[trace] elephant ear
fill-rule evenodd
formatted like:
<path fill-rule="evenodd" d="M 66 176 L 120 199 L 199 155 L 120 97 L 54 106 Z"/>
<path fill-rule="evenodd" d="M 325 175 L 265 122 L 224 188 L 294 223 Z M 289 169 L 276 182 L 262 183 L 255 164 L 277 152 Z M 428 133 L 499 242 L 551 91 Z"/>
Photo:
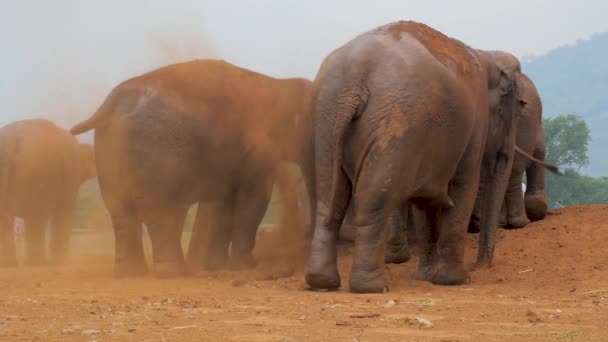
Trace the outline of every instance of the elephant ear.
<path fill-rule="evenodd" d="M 514 91 L 516 80 L 516 76 L 519 70 L 518 65 L 512 65 L 514 66 L 502 67 L 500 70 L 500 79 L 498 87 L 499 93 L 501 97 L 506 96 L 510 94 Z"/>

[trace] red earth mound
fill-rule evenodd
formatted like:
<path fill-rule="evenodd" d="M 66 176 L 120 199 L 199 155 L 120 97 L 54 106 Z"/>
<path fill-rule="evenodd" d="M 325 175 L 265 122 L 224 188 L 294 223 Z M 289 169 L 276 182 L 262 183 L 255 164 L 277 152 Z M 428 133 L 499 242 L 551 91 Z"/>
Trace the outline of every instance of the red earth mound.
<path fill-rule="evenodd" d="M 534 223 L 522 230 L 500 232 L 495 265 L 492 269 L 472 272 L 472 284 L 456 287 L 443 287 L 413 280 L 416 259 L 402 265 L 387 265 L 391 288 L 389 293 L 373 295 L 355 295 L 347 292 L 350 258 L 347 246 L 343 248 L 340 259 L 343 288 L 337 292 L 309 292 L 304 284 L 302 263 L 294 269 L 289 258 L 271 256 L 282 247 L 272 248 L 271 237 L 262 234 L 259 252 L 261 264 L 256 271 L 205 273 L 196 277 L 160 280 L 152 277 L 118 280 L 111 278 L 112 258 L 111 232 L 105 231 L 90 235 L 74 235 L 73 244 L 75 255 L 65 267 L 1 269 L 0 341 L 325 341 L 604 341 L 608 340 L 608 205 L 572 206 L 555 212 L 542 221 Z M 471 234 L 468 259 L 471 264 L 476 255 L 477 236 Z"/>

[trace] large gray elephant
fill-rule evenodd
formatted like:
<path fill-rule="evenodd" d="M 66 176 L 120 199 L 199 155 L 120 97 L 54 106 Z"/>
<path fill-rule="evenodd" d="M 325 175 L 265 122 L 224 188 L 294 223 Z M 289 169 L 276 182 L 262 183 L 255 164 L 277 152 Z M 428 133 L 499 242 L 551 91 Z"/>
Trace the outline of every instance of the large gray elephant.
<path fill-rule="evenodd" d="M 543 219 L 547 209 L 547 203 L 544 191 L 544 169 L 547 168 L 554 173 L 557 167 L 545 163 L 545 147 L 544 134 L 542 126 L 542 106 L 540 97 L 533 83 L 525 74 L 521 74 L 519 86 L 520 96 L 526 104 L 518 121 L 515 158 L 511 169 L 508 188 L 505 193 L 493 193 L 498 198 L 504 197 L 502 220 L 508 223 L 508 227 L 521 228 L 529 222 L 525 214 L 533 220 Z M 415 246 L 417 239 L 414 215 L 415 208 L 407 205 L 407 208 L 392 216 L 388 223 L 390 235 L 387 253 L 387 262 L 399 263 L 409 260 L 410 254 L 410 248 Z M 341 238 L 347 240 L 354 240 L 354 230 L 350 222 L 350 210 L 340 234 Z M 481 216 L 488 213 L 474 211 L 469 224 L 469 232 L 479 232 Z M 528 186 L 526 192 L 524 212 L 524 198 L 521 185 L 522 176 L 525 171 L 528 176 Z M 494 140 L 500 140 L 504 138 L 499 135 L 488 136 L 489 145 Z M 481 207 L 482 190 L 475 207 L 478 211 Z M 494 248 L 488 245 L 479 248 Z"/>
<path fill-rule="evenodd" d="M 388 232 L 386 223 L 411 202 L 424 212 L 425 219 L 419 240 L 421 247 L 417 277 L 438 284 L 463 284 L 469 279 L 463 263 L 467 226 L 475 202 L 482 164 L 494 177 L 484 188 L 484 196 L 505 191 L 515 149 L 515 128 L 524 103 L 518 92 L 520 64 L 516 57 L 504 52 L 476 50 L 425 25 L 414 22 L 395 22 L 362 34 L 336 50 L 325 59 L 315 79 L 313 94 L 316 108 L 315 133 L 317 216 L 306 279 L 311 288 L 335 289 L 340 286 L 336 246 L 340 227 L 348 207 L 352 205 L 352 221 L 356 230 L 350 286 L 351 292 L 381 292 L 387 288 L 384 272 L 385 252 Z M 498 224 L 497 214 L 482 218 L 482 227 Z M 486 144 L 488 134 L 499 135 L 504 138 L 495 144 Z M 501 206 L 490 201 L 490 205 Z"/>
<path fill-rule="evenodd" d="M 18 265 L 13 232 L 13 217 L 22 217 L 25 222 L 25 238 L 27 250 L 25 263 L 29 265 L 40 265 L 48 262 L 55 263 L 61 262 L 68 252 L 70 236 L 72 229 L 78 191 L 82 182 L 95 176 L 95 163 L 92 144 L 81 144 L 65 130 L 46 119 L 31 119 L 14 122 L 0 128 L 0 266 L 14 266 Z M 51 224 L 50 245 L 50 261 L 47 257 L 46 228 L 49 220 Z"/>
<path fill-rule="evenodd" d="M 101 192 L 112 218 L 115 234 L 115 277 L 147 273 L 142 247 L 140 226 L 142 222 L 148 226 L 153 248 L 154 270 L 158 277 L 180 276 L 188 272 L 180 243 L 184 219 L 189 206 L 194 203 L 209 203 L 213 206 L 210 238 L 206 250 L 205 267 L 209 269 L 222 268 L 228 260 L 235 267 L 248 267 L 255 264 L 252 254 L 256 233 L 269 201 L 276 167 L 281 162 L 294 162 L 301 166 L 305 174 L 312 178 L 313 152 L 310 111 L 309 107 L 311 82 L 304 79 L 276 79 L 217 60 L 197 60 L 167 66 L 128 80 L 115 87 L 95 114 L 71 130 L 76 135 L 95 128 L 95 147 Z"/>

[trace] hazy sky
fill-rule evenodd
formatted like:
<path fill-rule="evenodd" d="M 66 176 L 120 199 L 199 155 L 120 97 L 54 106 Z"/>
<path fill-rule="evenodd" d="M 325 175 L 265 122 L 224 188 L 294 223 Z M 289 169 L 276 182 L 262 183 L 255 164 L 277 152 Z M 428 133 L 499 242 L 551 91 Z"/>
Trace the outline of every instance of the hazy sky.
<path fill-rule="evenodd" d="M 608 0 L 520 0 L 502 1 L 480 0 L 447 1 L 423 0 L 385 0 L 381 1 L 343 0 L 180 0 L 111 0 L 97 1 L 75 0 L 0 0 L 0 124 L 26 117 L 48 117 L 67 127 L 95 111 L 110 89 L 123 80 L 165 64 L 195 58 L 222 58 L 238 65 L 277 77 L 298 76 L 313 78 L 322 59 L 335 48 L 364 31 L 395 20 L 410 19 L 426 23 L 477 48 L 508 50 L 519 56 L 544 53 L 557 46 L 574 42 L 595 32 L 608 31 Z"/>

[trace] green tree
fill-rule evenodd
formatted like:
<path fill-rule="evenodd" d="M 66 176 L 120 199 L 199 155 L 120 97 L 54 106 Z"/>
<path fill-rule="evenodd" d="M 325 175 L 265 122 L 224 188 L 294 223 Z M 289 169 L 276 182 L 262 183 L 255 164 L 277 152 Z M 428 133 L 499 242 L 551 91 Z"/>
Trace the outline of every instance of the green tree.
<path fill-rule="evenodd" d="M 558 165 L 562 167 L 575 167 L 578 169 L 589 164 L 589 159 L 587 155 L 588 147 L 590 139 L 590 132 L 585 120 L 578 116 L 574 115 L 563 115 L 552 118 L 543 118 L 543 125 L 545 132 L 547 151 L 546 160 L 550 163 Z"/>
<path fill-rule="evenodd" d="M 608 203 L 608 177 L 595 178 L 579 174 L 578 170 L 589 163 L 587 149 L 590 139 L 589 130 L 585 120 L 575 115 L 564 115 L 551 118 L 544 118 L 543 123 L 546 137 L 547 153 L 546 162 L 558 165 L 563 169 L 563 175 L 548 174 L 546 180 L 547 196 L 550 204 L 558 200 L 565 204 L 577 204 Z"/>

